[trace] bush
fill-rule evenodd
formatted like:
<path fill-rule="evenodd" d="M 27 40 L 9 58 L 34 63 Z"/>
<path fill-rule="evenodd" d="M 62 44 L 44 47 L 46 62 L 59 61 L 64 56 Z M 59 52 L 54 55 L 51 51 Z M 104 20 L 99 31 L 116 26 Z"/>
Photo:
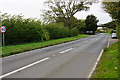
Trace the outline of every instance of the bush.
<path fill-rule="evenodd" d="M 40 20 L 33 19 L 29 18 L 28 19 L 24 19 L 23 16 L 19 15 L 16 16 L 16 15 L 12 16 L 9 16 L 5 17 L 5 15 L 2 23 L 2 25 L 3 25 L 7 27 L 7 32 L 5 34 L 5 41 L 6 45 L 21 44 L 23 43 L 36 42 L 44 41 L 52 39 L 64 38 L 65 37 L 76 36 L 78 33 L 78 29 L 76 28 L 71 29 L 71 30 L 63 25 L 64 24 L 53 23 L 46 25 L 41 25 L 41 24 Z"/>
<path fill-rule="evenodd" d="M 24 17 L 17 15 L 19 16 L 12 16 L 3 20 L 2 25 L 5 25 L 7 28 L 7 32 L 5 34 L 5 41 L 7 45 L 18 44 L 32 42 L 36 42 L 40 41 L 49 40 L 49 32 L 48 32 L 44 29 L 40 26 L 42 26 L 40 20 L 30 19 L 31 18 L 25 19 L 22 18 Z"/>
<path fill-rule="evenodd" d="M 71 36 L 77 36 L 79 32 L 79 30 L 75 27 L 71 29 Z"/>
<path fill-rule="evenodd" d="M 45 26 L 46 30 L 50 33 L 50 39 L 55 39 L 62 38 L 70 36 L 70 30 L 68 28 L 64 27 L 64 25 L 63 24 L 53 23 L 52 24 L 46 25 Z"/>

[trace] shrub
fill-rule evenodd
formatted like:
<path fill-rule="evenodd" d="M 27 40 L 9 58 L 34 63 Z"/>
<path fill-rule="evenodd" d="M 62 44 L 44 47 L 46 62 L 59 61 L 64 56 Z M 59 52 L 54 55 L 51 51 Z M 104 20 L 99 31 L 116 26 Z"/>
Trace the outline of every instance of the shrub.
<path fill-rule="evenodd" d="M 70 30 L 68 28 L 64 27 L 64 25 L 56 23 L 51 23 L 53 24 L 45 25 L 46 29 L 50 34 L 50 39 L 55 39 L 62 38 L 70 36 Z"/>
<path fill-rule="evenodd" d="M 40 20 L 33 19 L 27 18 L 29 19 L 23 19 L 23 17 L 18 15 L 19 16 L 12 16 L 3 20 L 2 25 L 5 25 L 7 28 L 7 32 L 5 34 L 5 41 L 7 45 L 18 44 L 32 42 L 36 42 L 40 41 L 49 40 L 49 32 L 48 32 L 44 29 L 43 28 L 41 24 Z"/>
<path fill-rule="evenodd" d="M 79 32 L 79 30 L 75 27 L 71 29 L 71 36 L 77 36 Z"/>
<path fill-rule="evenodd" d="M 41 21 L 39 20 L 28 18 L 29 19 L 24 19 L 23 16 L 19 15 L 15 15 L 13 16 L 9 16 L 5 17 L 5 15 L 2 23 L 2 25 L 3 25 L 7 27 L 7 32 L 5 34 L 5 41 L 6 45 L 21 44 L 23 43 L 36 42 L 44 41 L 52 39 L 64 38 L 65 37 L 76 36 L 78 33 L 78 29 L 76 28 L 71 29 L 71 30 L 63 25 L 64 24 L 53 23 L 46 25 L 41 25 Z"/>

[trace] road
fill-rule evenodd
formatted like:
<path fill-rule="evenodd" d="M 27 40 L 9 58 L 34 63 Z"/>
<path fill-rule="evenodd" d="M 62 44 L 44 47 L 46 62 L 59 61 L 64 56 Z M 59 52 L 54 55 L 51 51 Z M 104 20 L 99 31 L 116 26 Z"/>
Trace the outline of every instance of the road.
<path fill-rule="evenodd" d="M 64 43 L 57 45 L 44 48 L 31 51 L 26 52 L 19 54 L 3 58 L 2 61 L 2 75 L 4 75 L 0 77 L 5 78 L 87 78 L 93 67 L 102 49 L 103 49 L 107 46 L 109 35 L 104 34 L 101 34 L 97 35 L 93 35 L 89 37 L 74 41 L 70 42 Z"/>

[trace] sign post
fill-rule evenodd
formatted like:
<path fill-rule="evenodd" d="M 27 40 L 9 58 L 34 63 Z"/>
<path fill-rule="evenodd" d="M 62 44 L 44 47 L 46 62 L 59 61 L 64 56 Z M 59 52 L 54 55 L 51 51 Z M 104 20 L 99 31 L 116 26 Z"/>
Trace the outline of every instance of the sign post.
<path fill-rule="evenodd" d="M 0 29 L 0 31 L 3 35 L 3 39 L 2 37 L 3 41 L 2 39 L 3 45 L 4 47 L 5 45 L 5 38 L 4 33 L 6 32 L 7 28 L 5 26 L 1 26 Z"/>
<path fill-rule="evenodd" d="M 3 34 L 3 46 L 5 46 L 5 42 L 4 33 Z"/>

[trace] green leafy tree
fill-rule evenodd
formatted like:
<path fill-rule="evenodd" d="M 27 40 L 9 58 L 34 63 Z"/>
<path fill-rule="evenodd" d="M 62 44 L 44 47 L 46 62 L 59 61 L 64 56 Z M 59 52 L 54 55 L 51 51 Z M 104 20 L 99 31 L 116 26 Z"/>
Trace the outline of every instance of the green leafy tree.
<path fill-rule="evenodd" d="M 91 14 L 92 15 L 88 15 L 86 18 L 85 23 L 86 26 L 85 27 L 86 29 L 84 30 L 89 31 L 94 31 L 94 33 L 97 29 L 98 25 L 96 24 L 100 21 L 96 19 L 98 18 L 96 17 L 95 16 Z"/>
<path fill-rule="evenodd" d="M 79 32 L 80 33 L 84 33 L 85 24 L 85 20 L 78 20 L 77 18 L 73 18 L 75 19 L 72 21 L 72 25 L 73 29 L 74 27 L 78 28 Z"/>
<path fill-rule="evenodd" d="M 103 6 L 104 10 L 110 14 L 111 16 L 116 22 L 117 27 L 116 27 L 118 38 L 120 38 L 120 1 L 118 2 L 103 2 Z"/>
<path fill-rule="evenodd" d="M 100 25 L 103 26 L 107 28 L 109 28 L 116 29 L 116 25 L 115 21 L 112 21 L 105 24 Z"/>
<path fill-rule="evenodd" d="M 103 2 L 103 6 L 104 10 L 110 14 L 113 19 L 120 20 L 120 1 L 118 2 Z"/>
<path fill-rule="evenodd" d="M 77 0 L 50 0 L 44 3 L 49 7 L 49 10 L 44 10 L 43 16 L 45 21 L 54 22 L 60 23 L 64 23 L 64 25 L 70 28 L 73 28 L 71 26 L 74 19 L 74 15 L 78 12 L 84 10 L 85 10 L 85 11 L 89 9 L 88 5 L 92 4 L 86 0 L 81 0 L 83 1 Z"/>

